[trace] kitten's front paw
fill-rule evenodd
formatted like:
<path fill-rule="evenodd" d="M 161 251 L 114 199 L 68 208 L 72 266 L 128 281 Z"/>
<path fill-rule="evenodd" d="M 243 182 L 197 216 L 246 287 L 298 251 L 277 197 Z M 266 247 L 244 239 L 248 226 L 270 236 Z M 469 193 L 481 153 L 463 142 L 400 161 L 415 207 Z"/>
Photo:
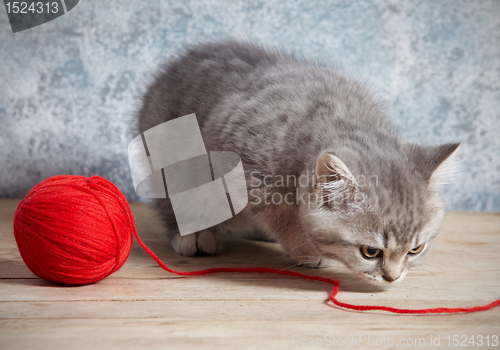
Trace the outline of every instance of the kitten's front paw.
<path fill-rule="evenodd" d="M 329 259 L 319 258 L 319 260 L 307 262 L 300 262 L 296 265 L 298 266 L 308 268 L 324 268 L 332 266 L 334 264 Z"/>
<path fill-rule="evenodd" d="M 205 255 L 214 255 L 220 253 L 223 246 L 223 242 L 218 231 L 214 230 L 209 230 L 205 230 L 183 236 L 176 234 L 172 240 L 172 247 L 178 254 L 186 256 Z"/>
<path fill-rule="evenodd" d="M 333 265 L 333 261 L 329 259 L 322 257 L 311 245 L 306 243 L 296 244 L 293 248 L 288 250 L 288 256 L 298 264 L 294 265 L 308 268 L 323 268 L 328 267 Z M 289 247 L 282 244 L 285 249 Z"/>

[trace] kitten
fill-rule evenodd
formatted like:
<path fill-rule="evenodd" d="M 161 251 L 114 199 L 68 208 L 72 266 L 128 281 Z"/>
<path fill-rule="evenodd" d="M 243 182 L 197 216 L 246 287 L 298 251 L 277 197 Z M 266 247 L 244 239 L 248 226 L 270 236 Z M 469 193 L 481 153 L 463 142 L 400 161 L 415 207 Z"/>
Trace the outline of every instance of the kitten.
<path fill-rule="evenodd" d="M 444 206 L 439 197 L 439 178 L 445 171 L 459 147 L 458 142 L 436 146 L 423 146 L 402 141 L 389 125 L 378 102 L 360 83 L 333 69 L 244 42 L 228 41 L 194 46 L 167 65 L 145 94 L 138 119 L 138 131 L 142 132 L 171 119 L 195 112 L 207 150 L 232 151 L 240 155 L 247 180 L 249 203 L 243 211 L 224 225 L 233 226 L 251 226 L 270 239 L 278 241 L 293 260 L 302 265 L 313 267 L 327 267 L 333 261 L 340 262 L 372 284 L 402 281 L 410 267 L 421 264 L 428 253 L 439 231 L 444 214 Z M 169 199 L 156 199 L 154 205 L 164 220 L 174 250 L 181 255 L 214 254 L 221 250 L 222 244 L 217 227 L 180 237 Z"/>

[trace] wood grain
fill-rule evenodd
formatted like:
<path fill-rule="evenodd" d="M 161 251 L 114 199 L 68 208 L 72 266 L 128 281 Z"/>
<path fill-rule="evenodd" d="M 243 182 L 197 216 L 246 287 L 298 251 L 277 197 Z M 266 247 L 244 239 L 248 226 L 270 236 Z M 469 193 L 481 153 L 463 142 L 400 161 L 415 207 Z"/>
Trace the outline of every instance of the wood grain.
<path fill-rule="evenodd" d="M 378 312 L 362 313 L 340 310 L 326 304 L 330 285 L 290 277 L 261 274 L 228 274 L 194 277 L 181 277 L 164 272 L 135 242 L 129 259 L 121 270 L 101 282 L 89 286 L 66 287 L 38 279 L 27 269 L 19 255 L 12 231 L 12 220 L 19 200 L 1 199 L 0 204 L 0 349 L 106 349 L 110 348 L 131 349 L 143 348 L 158 349 L 219 349 L 224 348 L 261 349 L 294 349 L 299 341 L 322 341 L 336 337 L 360 340 L 365 338 L 393 340 L 394 345 L 386 344 L 375 348 L 401 348 L 400 341 L 421 339 L 426 344 L 419 348 L 432 348 L 431 339 L 440 341 L 439 349 L 456 348 L 448 345 L 446 337 L 456 335 L 477 336 L 500 335 L 500 308 L 472 314 L 428 316 L 401 316 Z M 211 267 L 234 266 L 262 266 L 295 270 L 305 273 L 342 279 L 340 300 L 361 304 L 378 304 L 409 308 L 470 306 L 487 303 L 500 298 L 500 215 L 491 213 L 448 212 L 443 230 L 426 265 L 410 272 L 401 284 L 385 289 L 369 286 L 340 267 L 317 270 L 293 268 L 278 244 L 252 241 L 229 235 L 224 252 L 216 257 L 185 258 L 174 254 L 164 239 L 163 229 L 154 214 L 143 204 L 132 203 L 132 207 L 140 236 L 171 268 L 187 271 Z M 366 342 L 349 348 L 372 348 Z"/>

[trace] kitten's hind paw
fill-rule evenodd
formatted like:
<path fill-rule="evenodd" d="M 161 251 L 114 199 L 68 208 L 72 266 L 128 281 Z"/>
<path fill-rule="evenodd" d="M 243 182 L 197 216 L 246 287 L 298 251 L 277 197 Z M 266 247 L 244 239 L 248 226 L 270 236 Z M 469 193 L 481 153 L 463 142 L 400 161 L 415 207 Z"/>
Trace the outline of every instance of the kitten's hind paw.
<path fill-rule="evenodd" d="M 217 230 L 207 230 L 209 229 L 183 236 L 176 234 L 172 240 L 172 247 L 178 254 L 186 256 L 205 255 L 214 255 L 221 252 L 223 244 L 220 234 Z"/>

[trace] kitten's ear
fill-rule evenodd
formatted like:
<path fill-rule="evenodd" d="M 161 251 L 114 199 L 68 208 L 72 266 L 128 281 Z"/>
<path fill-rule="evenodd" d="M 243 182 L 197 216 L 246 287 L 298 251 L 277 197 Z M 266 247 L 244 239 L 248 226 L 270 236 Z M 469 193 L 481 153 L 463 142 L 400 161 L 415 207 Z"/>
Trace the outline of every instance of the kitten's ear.
<path fill-rule="evenodd" d="M 459 150 L 460 143 L 449 143 L 437 146 L 431 146 L 411 145 L 411 152 L 413 160 L 416 167 L 416 170 L 420 172 L 429 185 L 437 187 L 444 177 L 451 175 L 456 168 L 458 167 L 459 163 L 456 156 Z"/>
<path fill-rule="evenodd" d="M 315 182 L 317 194 L 322 198 L 322 203 L 327 205 L 331 209 L 342 212 L 349 212 L 353 210 L 358 199 L 356 196 L 358 192 L 358 187 L 355 179 L 345 164 L 335 155 L 328 153 L 324 153 L 317 160 L 315 172 L 316 178 Z"/>

